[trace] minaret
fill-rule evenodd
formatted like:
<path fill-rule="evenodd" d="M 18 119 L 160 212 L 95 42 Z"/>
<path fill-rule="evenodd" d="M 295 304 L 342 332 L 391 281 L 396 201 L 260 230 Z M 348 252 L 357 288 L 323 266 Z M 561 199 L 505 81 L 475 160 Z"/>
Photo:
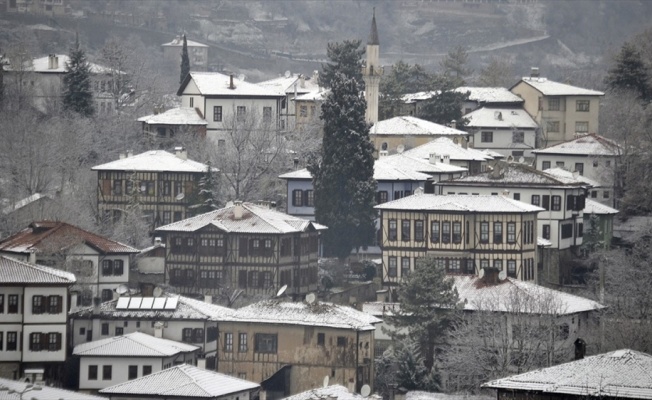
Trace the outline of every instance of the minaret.
<path fill-rule="evenodd" d="M 378 110 L 379 88 L 380 80 L 383 73 L 383 69 L 379 64 L 379 40 L 375 16 L 375 9 L 374 7 L 370 34 L 366 49 L 366 64 L 363 68 L 363 77 L 365 84 L 365 97 L 367 104 L 366 117 L 366 121 L 374 124 L 378 122 Z"/>

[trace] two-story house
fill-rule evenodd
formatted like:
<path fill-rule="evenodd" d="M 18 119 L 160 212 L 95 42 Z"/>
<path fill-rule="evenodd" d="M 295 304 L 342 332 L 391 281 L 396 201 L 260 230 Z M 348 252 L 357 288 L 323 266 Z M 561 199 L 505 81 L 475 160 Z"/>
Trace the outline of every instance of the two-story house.
<path fill-rule="evenodd" d="M 596 134 L 589 134 L 551 146 L 533 151 L 536 157 L 535 164 L 536 168 L 542 170 L 557 167 L 566 169 L 572 172 L 576 172 L 600 183 L 604 190 L 591 193 L 591 198 L 606 205 L 613 206 L 615 201 L 614 191 L 616 182 L 615 176 L 623 151 L 622 147 L 612 140 Z"/>
<path fill-rule="evenodd" d="M 71 290 L 76 298 L 71 307 L 90 305 L 96 296 L 104 300 L 114 299 L 115 290 L 118 286 L 128 284 L 131 256 L 138 253 L 137 249 L 87 231 L 64 222 L 38 221 L 31 224 L 26 228 L 11 236 L 0 241 L 0 254 L 12 257 L 26 262 L 50 266 L 60 270 L 72 272 L 76 277 L 76 284 Z"/>
<path fill-rule="evenodd" d="M 377 157 L 382 153 L 384 155 L 393 154 L 422 145 L 438 138 L 445 137 L 466 147 L 468 143 L 468 133 L 451 127 L 445 126 L 411 116 L 399 116 L 387 120 L 379 121 L 372 126 L 369 133 L 370 139 L 374 145 L 374 147 Z"/>
<path fill-rule="evenodd" d="M 237 201 L 223 208 L 158 228 L 155 233 L 162 236 L 166 246 L 166 283 L 175 286 L 181 294 L 201 293 L 205 295 L 217 295 L 233 289 L 240 289 L 251 295 L 270 295 L 286 284 L 288 293 L 296 297 L 317 290 L 319 243 L 319 231 L 327 228 L 313 222 L 276 211 L 267 206 Z"/>
<path fill-rule="evenodd" d="M 467 114 L 476 109 L 481 107 L 502 108 L 522 108 L 523 99 L 512 93 L 508 89 L 500 87 L 475 87 L 462 86 L 452 90 L 458 93 L 464 94 L 468 93 L 468 99 L 462 103 L 461 110 L 463 114 Z M 414 93 L 406 94 L 402 97 L 403 104 L 400 111 L 405 115 L 418 115 L 421 111 L 426 101 L 439 94 L 439 91 L 426 91 Z"/>
<path fill-rule="evenodd" d="M 161 150 L 148 151 L 134 156 L 129 152 L 120 155 L 118 160 L 92 167 L 92 171 L 97 171 L 98 182 L 97 193 L 98 211 L 105 221 L 119 221 L 135 202 L 152 228 L 182 220 L 190 216 L 191 212 L 189 207 L 193 205 L 193 201 L 197 201 L 196 196 L 200 179 L 208 172 L 209 166 L 187 158 L 187 153 L 183 148 L 177 147 L 174 154 Z M 213 168 L 211 172 L 218 172 L 218 168 Z"/>
<path fill-rule="evenodd" d="M 198 346 L 153 336 L 139 332 L 127 334 L 75 345 L 72 355 L 79 359 L 78 390 L 83 391 L 95 391 L 155 373 L 179 364 L 185 364 L 196 365 L 197 361 Z"/>
<path fill-rule="evenodd" d="M 232 313 L 232 309 L 212 304 L 212 299 L 208 298 L 209 301 L 200 301 L 182 296 L 164 295 L 156 297 L 138 296 L 128 297 L 124 296 L 95 306 L 84 308 L 70 314 L 71 324 L 70 346 L 74 347 L 80 344 L 132 333 L 139 332 L 157 337 L 190 344 L 200 347 L 199 360 L 205 360 L 206 369 L 215 370 L 216 366 L 218 332 L 218 320 Z"/>
<path fill-rule="evenodd" d="M 209 46 L 186 38 L 187 49 L 190 65 L 190 69 L 194 71 L 208 71 L 208 54 Z M 183 46 L 183 36 L 177 35 L 172 41 L 161 45 L 163 54 L 163 56 L 177 64 L 180 62 Z"/>
<path fill-rule="evenodd" d="M 583 211 L 585 204 L 586 186 L 583 182 L 572 179 L 564 179 L 548 175 L 524 164 L 499 162 L 495 164 L 492 171 L 472 176 L 468 176 L 450 181 L 436 183 L 436 193 L 441 194 L 497 195 L 504 195 L 544 209 L 538 214 L 538 223 L 535 229 L 535 236 L 540 237 L 550 242 L 550 246 L 541 250 L 539 281 L 557 284 L 569 283 L 572 278 L 569 263 L 572 253 L 577 251 L 582 243 L 583 231 Z"/>
<path fill-rule="evenodd" d="M 321 129 L 323 123 L 320 119 L 321 113 L 321 106 L 328 96 L 331 90 L 322 88 L 319 90 L 299 95 L 293 99 L 295 109 L 300 111 L 295 116 L 295 130 L 302 132 L 317 131 Z"/>
<path fill-rule="evenodd" d="M 205 137 L 207 122 L 198 112 L 195 108 L 190 108 L 178 107 L 162 112 L 138 118 L 137 121 L 142 123 L 143 134 L 150 137 L 152 141 L 156 140 L 164 146 L 167 138 L 169 142 L 176 136 L 185 134 L 197 137 Z"/>
<path fill-rule="evenodd" d="M 463 118 L 469 119 L 466 128 L 473 137 L 472 141 L 476 149 L 486 149 L 498 152 L 506 157 L 511 156 L 516 159 L 523 157 L 531 157 L 536 144 L 536 132 L 539 126 L 528 113 L 521 108 L 496 108 L 482 107 L 470 112 Z"/>
<path fill-rule="evenodd" d="M 481 270 L 490 268 L 506 272 L 508 276 L 527 281 L 536 281 L 536 235 L 537 215 L 543 208 L 502 196 L 480 195 L 443 195 L 425 194 L 420 193 L 376 206 L 380 212 L 382 235 L 382 282 L 385 287 L 394 288 L 415 269 L 417 258 L 432 256 L 449 274 L 478 274 Z"/>
<path fill-rule="evenodd" d="M 207 121 L 207 137 L 220 145 L 220 140 L 226 140 L 224 132 L 234 129 L 280 130 L 280 114 L 287 95 L 283 92 L 268 88 L 257 84 L 246 82 L 235 77 L 218 73 L 202 72 L 190 72 L 181 84 L 176 94 L 181 97 L 181 107 L 196 108 Z"/>
<path fill-rule="evenodd" d="M 374 325 L 382 321 L 375 317 L 349 307 L 317 301 L 289 302 L 275 299 L 260 302 L 241 308 L 220 322 L 220 346 L 218 371 L 252 381 L 259 382 L 268 393 L 268 398 L 279 398 L 323 385 L 325 375 L 329 377 L 329 383 L 345 385 L 351 391 L 359 391 L 363 385 L 368 384 L 373 388 L 374 378 Z"/>
<path fill-rule="evenodd" d="M 469 174 L 477 174 L 486 170 L 488 161 L 493 160 L 493 157 L 482 151 L 469 147 L 464 147 L 448 138 L 441 137 L 409 150 L 406 150 L 403 154 L 410 157 L 425 160 L 429 160 L 434 157 L 444 160 L 452 165 L 467 169 Z"/>
<path fill-rule="evenodd" d="M 578 135 L 583 135 L 599 132 L 599 105 L 600 97 L 605 96 L 603 92 L 578 87 L 553 81 L 539 76 L 538 68 L 534 68 L 530 77 L 523 77 L 520 81 L 510 88 L 511 92 L 521 97 L 524 101 L 523 107 L 541 127 L 536 147 L 539 148 L 548 146 L 572 139 Z"/>
<path fill-rule="evenodd" d="M 314 71 L 312 77 L 307 77 L 301 74 L 296 74 L 286 73 L 284 76 L 261 82 L 257 85 L 285 94 L 285 97 L 281 104 L 279 126 L 281 130 L 293 131 L 297 126 L 298 119 L 304 120 L 311 116 L 319 117 L 321 111 L 316 109 L 316 105 L 310 105 L 296 102 L 296 99 L 302 96 L 320 93 L 321 90 L 318 81 L 318 71 Z M 298 123 L 300 128 L 302 123 Z"/>
<path fill-rule="evenodd" d="M 66 343 L 69 303 L 69 289 L 76 281 L 74 274 L 45 266 L 27 263 L 1 254 L 0 259 L 0 376 L 11 379 L 18 379 L 22 377 L 25 369 L 43 369 L 43 379 L 48 382 L 57 381 L 63 377 L 63 366 L 66 359 Z"/>

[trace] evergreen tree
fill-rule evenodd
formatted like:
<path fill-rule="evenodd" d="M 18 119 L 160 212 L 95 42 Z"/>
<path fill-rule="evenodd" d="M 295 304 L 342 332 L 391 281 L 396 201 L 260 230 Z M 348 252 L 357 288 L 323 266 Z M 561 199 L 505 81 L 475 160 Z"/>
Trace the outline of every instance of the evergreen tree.
<path fill-rule="evenodd" d="M 619 90 L 630 90 L 638 93 L 640 98 L 644 100 L 650 100 L 651 95 L 650 91 L 649 82 L 650 77 L 648 69 L 638 48 L 632 43 L 626 42 L 621 49 L 620 53 L 615 57 L 615 64 L 608 72 L 605 82 L 610 89 Z"/>
<path fill-rule="evenodd" d="M 489 87 L 508 87 L 514 82 L 514 78 L 511 66 L 509 62 L 492 56 L 487 66 L 480 71 L 479 82 L 478 82 L 480 86 Z"/>
<path fill-rule="evenodd" d="M 362 76 L 362 57 L 366 51 L 362 48 L 360 48 L 361 40 L 346 40 L 342 42 L 332 43 L 328 43 L 327 53 L 330 63 L 322 65 L 322 71 L 319 76 L 319 82 L 320 86 L 330 88 L 335 75 L 339 72 L 350 78 L 355 78 L 363 91 L 364 89 L 364 82 Z"/>
<path fill-rule="evenodd" d="M 380 90 L 381 96 L 379 100 L 379 112 L 381 120 L 388 119 L 400 114 L 400 108 L 403 103 L 402 97 L 406 94 L 429 90 L 432 85 L 433 77 L 428 73 L 418 64 L 411 65 L 399 60 L 392 68 L 390 72 L 382 77 L 380 84 Z"/>
<path fill-rule="evenodd" d="M 414 272 L 407 277 L 401 284 L 399 288 L 399 295 L 401 302 L 401 309 L 388 319 L 396 328 L 408 328 L 410 337 L 418 343 L 425 359 L 424 364 L 430 371 L 434 365 L 435 348 L 439 345 L 443 345 L 444 339 L 452 317 L 451 313 L 456 307 L 459 301 L 457 290 L 453 287 L 453 279 L 447 279 L 446 272 L 443 266 L 437 264 L 434 258 L 427 258 L 417 259 L 417 265 Z"/>
<path fill-rule="evenodd" d="M 468 100 L 470 92 L 463 93 L 451 90 L 440 90 L 433 96 L 425 101 L 417 116 L 423 119 L 442 125 L 449 125 L 452 121 L 456 121 L 456 128 L 462 130 L 468 124 L 468 120 L 463 117 L 462 106 L 464 102 Z"/>
<path fill-rule="evenodd" d="M 369 137 L 369 125 L 365 122 L 366 100 L 362 97 L 360 83 L 353 77 L 348 77 L 340 72 L 336 72 L 331 82 L 331 91 L 322 106 L 322 114 L 320 118 L 324 121 L 321 161 L 313 160 L 308 167 L 313 177 L 316 220 L 329 228 L 324 235 L 325 254 L 343 259 L 349 255 L 352 249 L 368 245 L 373 241 L 375 226 L 374 221 L 376 214 L 373 208 L 375 203 L 376 182 L 373 178 L 373 146 Z"/>
<path fill-rule="evenodd" d="M 85 52 L 80 47 L 79 40 L 76 36 L 75 46 L 70 50 L 69 60 L 66 64 L 66 73 L 63 79 L 63 104 L 65 110 L 76 112 L 86 117 L 92 116 L 95 112 L 90 77 L 90 66 L 86 58 Z"/>
<path fill-rule="evenodd" d="M 189 207 L 194 210 L 194 214 L 201 214 L 212 211 L 219 208 L 218 199 L 218 181 L 213 167 L 209 161 L 206 172 L 199 182 L 196 197 L 196 201 L 192 200 L 190 202 L 194 204 Z"/>
<path fill-rule="evenodd" d="M 590 214 L 589 221 L 587 228 L 584 233 L 583 238 L 583 242 L 580 248 L 584 254 L 586 256 L 596 251 L 605 249 L 608 244 L 604 240 L 604 234 L 600 224 L 600 217 L 595 214 Z"/>
<path fill-rule="evenodd" d="M 441 61 L 440 65 L 443 70 L 443 74 L 451 79 L 453 83 L 453 87 L 461 86 L 465 84 L 465 78 L 473 73 L 473 70 L 467 67 L 468 59 L 468 54 L 462 46 L 456 46 L 453 50 L 449 51 L 446 57 Z"/>
<path fill-rule="evenodd" d="M 184 33 L 183 38 L 183 44 L 181 56 L 180 73 L 180 84 L 182 84 L 185 78 L 190 72 L 190 63 L 188 54 L 187 43 L 186 35 Z"/>

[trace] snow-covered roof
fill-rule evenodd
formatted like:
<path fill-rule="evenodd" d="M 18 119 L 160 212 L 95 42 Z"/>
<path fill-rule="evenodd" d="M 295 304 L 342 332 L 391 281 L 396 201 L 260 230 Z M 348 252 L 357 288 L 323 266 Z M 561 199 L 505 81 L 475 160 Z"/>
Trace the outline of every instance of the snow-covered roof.
<path fill-rule="evenodd" d="M 194 81 L 201 95 L 208 96 L 240 96 L 263 97 L 285 97 L 284 91 L 280 91 L 252 83 L 243 81 L 235 77 L 215 72 L 190 72 L 184 80 L 179 89 L 176 95 L 182 95 L 185 88 L 190 80 Z M 231 79 L 233 83 L 233 88 L 231 88 Z"/>
<path fill-rule="evenodd" d="M 487 104 L 498 103 L 523 103 L 523 99 L 509 91 L 509 89 L 501 87 L 472 87 L 463 86 L 453 90 L 460 93 L 470 92 L 469 97 L 470 101 Z"/>
<path fill-rule="evenodd" d="M 107 338 L 80 344 L 74 347 L 73 355 L 80 356 L 119 357 L 169 357 L 181 353 L 193 352 L 199 349 L 198 346 L 182 343 L 167 339 L 159 338 L 140 332 L 135 332 L 125 335 Z"/>
<path fill-rule="evenodd" d="M 585 216 L 590 214 L 603 215 L 613 215 L 618 213 L 618 210 L 600 203 L 590 199 L 588 197 L 585 201 L 585 206 L 583 211 Z"/>
<path fill-rule="evenodd" d="M 61 284 L 68 285 L 76 283 L 76 278 L 74 274 L 57 269 L 30 263 L 23 262 L 6 256 L 0 255 L 0 284 Z"/>
<path fill-rule="evenodd" d="M 495 400 L 495 396 L 486 395 L 478 394 L 480 395 L 462 394 L 451 394 L 435 392 L 413 391 L 408 391 L 405 396 L 405 400 Z"/>
<path fill-rule="evenodd" d="M 176 37 L 175 39 L 170 42 L 161 45 L 161 46 L 168 47 L 183 47 L 183 38 L 181 37 Z M 188 47 L 202 47 L 206 48 L 210 46 L 203 44 L 195 41 L 189 40 L 186 37 L 186 42 Z"/>
<path fill-rule="evenodd" d="M 432 97 L 437 95 L 441 91 L 422 91 L 424 92 L 419 92 L 406 94 L 401 97 L 401 98 L 403 102 L 408 104 L 430 99 Z"/>
<path fill-rule="evenodd" d="M 400 168 L 390 163 L 386 163 L 379 160 L 374 163 L 374 179 L 378 181 L 425 181 L 432 176 L 427 174 L 405 168 Z"/>
<path fill-rule="evenodd" d="M 553 81 L 543 77 L 523 77 L 521 81 L 531 86 L 546 96 L 604 96 L 603 92 L 582 88 L 574 86 Z M 512 87 L 518 85 L 518 83 Z"/>
<path fill-rule="evenodd" d="M 566 315 L 595 310 L 605 308 L 601 304 L 589 299 L 541 286 L 531 282 L 508 278 L 493 284 L 487 284 L 483 279 L 473 275 L 456 275 L 451 277 L 458 292 L 460 301 L 464 303 L 464 309 L 472 311 L 511 312 L 538 314 L 551 314 Z"/>
<path fill-rule="evenodd" d="M 503 187 L 512 185 L 523 186 L 538 186 L 555 187 L 562 186 L 567 187 L 582 186 L 586 186 L 585 183 L 567 179 L 558 178 L 521 163 L 511 163 L 499 162 L 494 165 L 493 170 L 448 181 L 441 182 L 442 185 L 447 185 L 467 186 L 471 185 L 488 186 L 499 185 Z"/>
<path fill-rule="evenodd" d="M 0 399 L 5 400 L 20 400 L 24 399 L 37 400 L 56 400 L 60 399 L 71 400 L 106 400 L 106 397 L 93 395 L 85 393 L 65 390 L 44 385 L 39 385 L 39 390 L 29 389 L 33 383 L 22 381 L 18 381 L 2 378 L 0 378 Z"/>
<path fill-rule="evenodd" d="M 362 307 L 362 311 L 371 315 L 378 317 L 380 317 L 388 315 L 392 315 L 394 311 L 398 311 L 400 308 L 400 303 L 396 303 L 384 302 L 376 301 L 378 302 L 369 302 L 363 303 Z"/>
<path fill-rule="evenodd" d="M 32 67 L 30 70 L 41 73 L 66 73 L 66 63 L 70 60 L 68 55 L 62 54 L 56 54 L 55 57 L 58 57 L 58 61 L 57 68 L 49 69 L 49 56 L 32 59 Z M 98 74 L 111 73 L 111 69 L 94 63 L 89 63 L 91 74 Z M 10 71 L 15 70 L 11 65 L 6 68 Z"/>
<path fill-rule="evenodd" d="M 339 400 L 362 400 L 366 398 L 361 395 L 356 393 L 351 393 L 345 386 L 339 385 L 331 385 L 329 386 L 317 388 L 302 392 L 282 399 L 283 400 L 322 400 L 332 398 Z"/>
<path fill-rule="evenodd" d="M 314 92 L 319 92 L 319 83 L 314 79 L 307 78 L 301 79 L 300 75 L 295 74 L 289 77 L 284 76 L 261 82 L 258 83 L 258 85 L 269 88 L 278 92 L 289 94 L 297 93 L 298 94 L 302 94 Z"/>
<path fill-rule="evenodd" d="M 369 135 L 402 135 L 429 136 L 453 136 L 468 135 L 468 133 L 463 131 L 411 116 L 400 116 L 377 122 L 371 127 Z"/>
<path fill-rule="evenodd" d="M 576 172 L 572 172 L 560 167 L 556 167 L 541 171 L 561 181 L 569 183 L 574 183 L 585 184 L 592 187 L 598 187 L 602 186 L 600 183 Z"/>
<path fill-rule="evenodd" d="M 190 398 L 195 399 L 206 398 L 213 399 L 259 388 L 259 384 L 223 374 L 203 369 L 187 364 L 181 364 L 143 377 L 114 385 L 98 391 L 102 394 L 111 395 L 165 398 Z"/>
<path fill-rule="evenodd" d="M 206 173 L 208 165 L 189 159 L 184 159 L 176 155 L 163 150 L 151 150 L 143 153 L 123 158 L 103 164 L 92 167 L 92 171 L 132 171 L 155 172 L 173 172 L 196 173 Z M 217 168 L 212 169 L 217 173 Z"/>
<path fill-rule="evenodd" d="M 537 246 L 544 247 L 548 247 L 552 246 L 552 242 L 551 241 L 541 237 L 537 237 Z"/>
<path fill-rule="evenodd" d="M 476 128 L 484 128 L 488 127 L 497 128 L 509 128 L 536 129 L 538 126 L 532 117 L 523 109 L 501 108 L 489 108 L 483 107 L 470 112 L 463 117 L 468 119 L 467 127 Z"/>
<path fill-rule="evenodd" d="M 325 89 L 321 89 L 316 91 L 312 91 L 304 94 L 299 95 L 292 100 L 296 101 L 323 101 L 327 98 L 330 93 L 330 89 Z"/>
<path fill-rule="evenodd" d="M 445 155 L 449 155 L 451 160 L 468 161 L 485 161 L 490 160 L 493 158 L 479 150 L 471 148 L 465 148 L 458 144 L 454 143 L 450 138 L 440 137 L 422 145 L 406 151 L 402 154 L 412 157 L 425 159 L 429 159 L 431 154 Z"/>
<path fill-rule="evenodd" d="M 15 253 L 28 253 L 44 251 L 52 251 L 54 248 L 62 250 L 79 243 L 83 243 L 98 250 L 100 252 L 109 254 L 114 253 L 121 254 L 138 253 L 139 250 L 127 245 L 87 231 L 75 226 L 63 222 L 53 221 L 37 221 L 32 223 L 26 228 L 15 234 L 0 241 L 0 251 Z"/>
<path fill-rule="evenodd" d="M 536 154 L 574 155 L 605 156 L 617 156 L 621 154 L 620 146 L 612 140 L 596 134 L 589 134 L 542 149 L 533 150 L 532 152 Z"/>
<path fill-rule="evenodd" d="M 450 211 L 467 212 L 490 213 L 526 213 L 543 211 L 543 208 L 529 204 L 500 195 L 439 195 L 419 193 L 375 206 L 376 209 L 387 210 L 424 211 Z"/>
<path fill-rule="evenodd" d="M 153 308 L 157 299 L 168 299 L 172 295 L 163 295 L 165 296 L 154 298 L 150 303 L 150 308 L 118 308 L 119 299 L 101 303 L 97 309 L 93 307 L 87 307 L 71 313 L 71 317 L 80 318 L 121 319 L 164 320 L 188 320 L 221 321 L 224 316 L 232 314 L 234 310 L 229 308 L 197 300 L 182 296 L 178 296 L 174 308 L 164 309 L 159 309 Z"/>
<path fill-rule="evenodd" d="M 137 122 L 144 122 L 150 125 L 156 124 L 157 125 L 207 125 L 207 121 L 199 115 L 198 111 L 194 108 L 186 107 L 180 107 L 171 109 L 159 114 L 150 115 L 138 118 Z"/>
<path fill-rule="evenodd" d="M 275 300 L 266 300 L 239 309 L 230 316 L 225 317 L 222 321 L 243 322 L 274 324 L 284 324 L 349 329 L 360 331 L 375 330 L 374 324 L 382 322 L 381 320 L 373 316 L 350 307 L 336 304 L 318 301 L 311 305 L 305 302 L 290 302 Z"/>
<path fill-rule="evenodd" d="M 418 158 L 402 153 L 382 157 L 376 161 L 377 165 L 379 163 L 390 165 L 404 170 L 421 172 L 430 175 L 434 174 L 463 173 L 469 170 L 463 167 L 452 165 L 448 163 L 432 161 L 431 163 L 429 159 Z"/>
<path fill-rule="evenodd" d="M 498 160 L 506 158 L 504 154 L 494 151 L 490 149 L 483 149 L 482 152 L 495 159 L 499 159 Z"/>
<path fill-rule="evenodd" d="M 253 233 L 284 234 L 298 232 L 305 232 L 312 228 L 320 230 L 312 221 L 296 217 L 262 206 L 251 203 L 231 204 L 226 207 L 157 228 L 156 232 L 177 232 L 181 231 L 192 232 L 207 226 L 212 225 L 225 232 Z M 238 212 L 242 214 L 237 218 Z"/>
<path fill-rule="evenodd" d="M 545 395 L 549 393 L 562 398 L 568 395 L 575 397 L 598 398 L 619 398 L 652 399 L 652 355 L 628 349 L 622 349 L 616 351 L 587 357 L 559 365 L 491 381 L 481 385 L 487 388 L 537 392 Z"/>
<path fill-rule="evenodd" d="M 24 198 L 9 206 L 4 208 L 2 211 L 3 214 L 8 214 L 12 212 L 16 211 L 30 204 L 43 198 L 45 199 L 49 199 L 51 198 L 47 195 L 39 193 L 36 193 Z"/>

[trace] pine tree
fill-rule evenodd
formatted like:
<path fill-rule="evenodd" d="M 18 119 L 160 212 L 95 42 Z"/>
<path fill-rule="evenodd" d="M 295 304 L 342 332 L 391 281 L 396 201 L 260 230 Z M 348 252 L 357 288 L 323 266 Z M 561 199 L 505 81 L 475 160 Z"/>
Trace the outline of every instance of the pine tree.
<path fill-rule="evenodd" d="M 462 106 L 465 101 L 467 101 L 470 94 L 469 92 L 463 93 L 451 90 L 442 90 L 425 101 L 417 116 L 420 118 L 442 125 L 447 125 L 454 121 L 457 129 L 463 130 L 468 123 L 467 119 L 463 118 Z"/>
<path fill-rule="evenodd" d="M 373 178 L 373 146 L 369 138 L 369 125 L 365 122 L 366 101 L 362 95 L 359 81 L 336 71 L 331 83 L 331 91 L 322 106 L 321 118 L 324 122 L 324 128 L 321 157 L 321 162 L 312 161 L 308 168 L 313 177 L 315 204 L 315 215 L 318 222 L 329 227 L 324 236 L 325 254 L 343 259 L 349 255 L 352 249 L 371 244 L 373 240 L 375 229 L 374 221 L 376 214 L 373 208 L 375 203 L 376 182 Z"/>
<path fill-rule="evenodd" d="M 462 46 L 456 46 L 453 50 L 449 51 L 446 57 L 441 61 L 440 65 L 443 70 L 444 75 L 452 79 L 454 88 L 465 84 L 465 78 L 473 73 L 473 70 L 467 67 L 468 59 L 468 54 Z"/>
<path fill-rule="evenodd" d="M 322 71 L 319 76 L 319 82 L 320 86 L 330 88 L 335 75 L 339 72 L 346 76 L 355 78 L 363 91 L 364 89 L 364 82 L 362 76 L 362 56 L 366 53 L 364 49 L 360 48 L 361 40 L 346 40 L 342 42 L 332 43 L 328 43 L 327 53 L 330 63 L 322 65 Z"/>
<path fill-rule="evenodd" d="M 604 82 L 612 89 L 631 90 L 638 93 L 640 98 L 644 100 L 650 100 L 651 95 L 650 91 L 649 82 L 650 76 L 640 51 L 634 44 L 626 42 L 621 49 L 620 53 L 615 57 L 615 65 L 610 69 Z"/>
<path fill-rule="evenodd" d="M 406 94 L 429 90 L 431 88 L 433 77 L 428 73 L 418 64 L 411 65 L 399 60 L 397 63 L 393 65 L 390 72 L 382 77 L 380 85 L 380 91 L 381 95 L 379 103 L 379 112 L 381 120 L 388 119 L 400 114 L 400 110 L 403 103 L 402 97 Z"/>
<path fill-rule="evenodd" d="M 185 33 L 183 36 L 183 44 L 181 56 L 180 73 L 180 84 L 182 84 L 187 75 L 190 73 L 190 65 L 187 46 L 187 41 Z"/>
<path fill-rule="evenodd" d="M 86 58 L 84 50 L 80 48 L 79 40 L 76 36 L 75 46 L 70 50 L 69 60 L 66 64 L 66 73 L 63 79 L 63 104 L 65 110 L 76 112 L 86 117 L 92 116 L 95 112 L 90 77 L 90 66 Z"/>
<path fill-rule="evenodd" d="M 189 207 L 193 210 L 194 214 L 200 214 L 212 211 L 219 208 L 218 199 L 218 182 L 214 170 L 210 162 L 208 162 L 206 171 L 204 175 L 200 180 L 198 185 L 198 189 L 196 197 L 196 201 L 190 201 L 194 204 Z"/>

